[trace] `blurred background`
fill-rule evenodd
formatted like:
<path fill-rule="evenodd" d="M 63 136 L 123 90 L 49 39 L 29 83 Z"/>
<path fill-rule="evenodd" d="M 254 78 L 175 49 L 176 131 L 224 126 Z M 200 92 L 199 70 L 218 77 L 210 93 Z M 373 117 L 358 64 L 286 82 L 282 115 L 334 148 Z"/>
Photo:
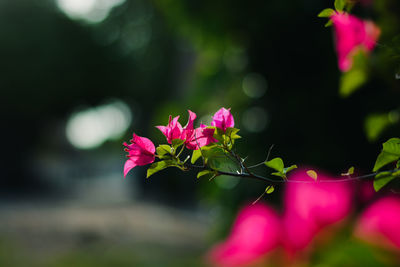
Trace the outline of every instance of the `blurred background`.
<path fill-rule="evenodd" d="M 172 168 L 156 174 L 149 179 L 145 178 L 146 167 L 135 168 L 124 180 L 122 171 L 125 159 L 122 142 L 130 139 L 133 132 L 150 138 L 156 144 L 165 142 L 164 137 L 154 126 L 167 124 L 169 115 L 181 115 L 181 123 L 186 124 L 188 108 L 198 114 L 197 123 L 211 121 L 211 115 L 221 107 L 230 108 L 243 138 L 237 143 L 237 150 L 251 164 L 263 161 L 269 148 L 273 144 L 272 156 L 281 156 L 288 165 L 313 166 L 336 175 L 354 166 L 359 174 L 370 172 L 383 141 L 399 134 L 400 65 L 399 61 L 400 3 L 395 0 L 365 1 L 355 6 L 354 14 L 374 20 L 381 28 L 383 34 L 371 59 L 373 66 L 368 82 L 348 98 L 341 98 L 338 93 L 339 78 L 332 29 L 324 27 L 326 20 L 316 17 L 322 9 L 334 6 L 331 0 L 265 1 L 248 2 L 232 0 L 211 1 L 131 0 L 0 0 L 0 77 L 1 99 L 0 112 L 2 149 L 0 164 L 0 266 L 204 266 L 203 255 L 212 244 L 226 235 L 240 206 L 256 199 L 265 189 L 264 183 L 227 178 L 212 181 L 196 179 L 195 173 L 183 173 Z M 276 192 L 263 200 L 279 208 L 282 188 L 277 188 Z"/>

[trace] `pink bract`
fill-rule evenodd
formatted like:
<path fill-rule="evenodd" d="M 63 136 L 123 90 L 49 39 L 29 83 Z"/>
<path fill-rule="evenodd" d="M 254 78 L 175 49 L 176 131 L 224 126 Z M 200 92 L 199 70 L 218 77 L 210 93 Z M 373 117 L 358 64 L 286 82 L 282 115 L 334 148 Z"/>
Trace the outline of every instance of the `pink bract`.
<path fill-rule="evenodd" d="M 201 123 L 200 127 L 196 128 L 193 132 L 192 136 L 187 139 L 185 143 L 187 148 L 192 150 L 196 150 L 200 147 L 206 146 L 207 145 L 211 143 L 217 142 L 219 141 L 212 137 L 214 136 L 215 129 L 209 128 L 207 128 L 207 126 Z"/>
<path fill-rule="evenodd" d="M 286 189 L 284 197 L 284 205 L 285 209 L 283 218 L 285 231 L 286 248 L 293 252 L 303 249 L 309 245 L 314 237 L 320 230 L 326 226 L 337 222 L 345 218 L 351 212 L 352 190 L 348 183 L 335 183 L 333 178 L 319 172 L 318 173 L 317 181 L 315 181 L 307 175 L 306 170 L 297 170 L 291 175 L 290 180 L 297 181 L 304 181 L 305 183 L 292 182 L 288 183 Z M 333 182 L 319 182 L 329 180 Z"/>
<path fill-rule="evenodd" d="M 153 143 L 147 138 L 143 137 L 133 134 L 133 139 L 130 140 L 131 144 L 124 142 L 124 146 L 126 146 L 125 151 L 128 152 L 128 159 L 125 163 L 124 168 L 124 178 L 130 170 L 136 166 L 141 166 L 149 164 L 155 161 L 155 147 Z"/>
<path fill-rule="evenodd" d="M 167 138 L 167 142 L 171 144 L 173 139 L 181 139 L 181 134 L 182 136 L 183 129 L 180 123 L 178 122 L 179 116 L 177 116 L 172 119 L 172 116 L 169 116 L 169 121 L 167 126 L 156 126 L 166 137 Z"/>
<path fill-rule="evenodd" d="M 280 240 L 280 224 L 278 216 L 274 210 L 263 204 L 257 204 L 255 205 L 248 206 L 241 210 L 235 221 L 230 234 L 226 241 L 215 246 L 209 253 L 209 258 L 212 263 L 217 266 L 231 267 L 236 266 L 241 266 L 253 263 L 261 258 L 267 253 L 278 247 Z"/>
<path fill-rule="evenodd" d="M 234 127 L 234 119 L 231 113 L 230 112 L 230 108 L 228 109 L 222 108 L 216 112 L 213 117 L 213 122 L 212 120 L 211 125 L 217 127 L 221 129 L 225 132 L 228 127 Z"/>
<path fill-rule="evenodd" d="M 336 48 L 338 56 L 338 61 L 339 69 L 344 72 L 351 69 L 353 62 L 353 57 L 359 48 L 363 50 L 363 51 L 368 53 L 374 49 L 377 40 L 380 34 L 380 30 L 372 21 L 364 21 L 347 13 L 336 13 L 331 16 L 335 32 L 336 44 Z"/>
<path fill-rule="evenodd" d="M 355 235 L 364 240 L 370 243 L 381 245 L 381 246 L 400 250 L 400 197 L 392 197 L 383 198 L 374 203 L 363 212 L 356 226 Z"/>

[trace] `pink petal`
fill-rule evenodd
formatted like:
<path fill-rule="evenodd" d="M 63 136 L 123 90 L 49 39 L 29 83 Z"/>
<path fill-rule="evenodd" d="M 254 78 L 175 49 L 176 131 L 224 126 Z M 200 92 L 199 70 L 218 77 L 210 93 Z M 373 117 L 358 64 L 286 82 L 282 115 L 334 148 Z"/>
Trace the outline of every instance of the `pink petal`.
<path fill-rule="evenodd" d="M 396 197 L 385 197 L 374 203 L 363 212 L 358 221 L 356 226 L 355 235 L 364 240 L 373 243 L 389 248 L 400 250 L 400 198 Z"/>
<path fill-rule="evenodd" d="M 155 147 L 151 140 L 145 137 L 141 137 L 135 134 L 133 134 L 133 139 L 134 141 L 139 147 L 148 152 L 151 154 L 154 154 L 155 152 Z"/>
<path fill-rule="evenodd" d="M 125 163 L 124 166 L 124 178 L 126 178 L 126 176 L 130 170 L 136 166 L 136 164 L 132 161 L 128 159 Z"/>
<path fill-rule="evenodd" d="M 366 52 L 372 51 L 380 34 L 380 29 L 373 23 L 369 21 L 364 21 L 354 16 L 344 13 L 336 13 L 331 16 L 335 32 L 336 46 L 339 67 L 341 71 L 347 71 L 351 68 L 353 61 L 353 57 L 357 50 L 358 49 L 362 49 Z"/>
<path fill-rule="evenodd" d="M 267 253 L 278 247 L 280 240 L 280 224 L 278 216 L 271 208 L 263 204 L 257 204 L 255 205 L 248 206 L 241 210 L 235 221 L 231 232 L 227 240 L 215 246 L 209 253 L 209 258 L 212 263 L 219 266 L 243 266 L 258 260 L 264 256 Z"/>
<path fill-rule="evenodd" d="M 189 110 L 188 109 L 189 116 L 188 121 L 185 127 L 183 128 L 185 129 L 189 129 L 189 130 L 194 128 L 193 125 L 194 121 L 196 118 L 197 117 L 195 113 Z"/>

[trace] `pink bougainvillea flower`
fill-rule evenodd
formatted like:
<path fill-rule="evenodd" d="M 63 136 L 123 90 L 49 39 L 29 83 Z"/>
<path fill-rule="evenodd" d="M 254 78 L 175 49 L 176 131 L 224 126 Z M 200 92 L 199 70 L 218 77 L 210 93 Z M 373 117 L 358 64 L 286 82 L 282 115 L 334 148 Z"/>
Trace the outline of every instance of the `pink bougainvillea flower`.
<path fill-rule="evenodd" d="M 400 250 L 400 198 L 389 196 L 381 199 L 369 206 L 362 214 L 356 225 L 355 234 L 359 238 L 371 243 L 398 250 Z"/>
<path fill-rule="evenodd" d="M 309 177 L 306 170 L 297 170 L 291 175 L 290 180 L 297 181 L 305 181 L 305 183 L 291 182 L 287 184 L 284 199 L 285 210 L 284 214 L 283 223 L 285 230 L 285 247 L 292 252 L 295 252 L 303 249 L 309 245 L 316 234 L 324 227 L 337 222 L 345 218 L 351 210 L 352 189 L 348 183 L 320 182 L 334 179 L 322 173 L 318 172 L 318 180 L 316 181 Z"/>
<path fill-rule="evenodd" d="M 171 115 L 169 117 L 169 121 L 167 126 L 156 126 L 166 137 L 167 138 L 167 142 L 171 144 L 173 139 L 181 139 L 183 131 L 183 129 L 180 123 L 178 122 L 179 116 L 174 117 L 173 119 Z"/>
<path fill-rule="evenodd" d="M 133 139 L 130 140 L 131 144 L 124 142 L 124 146 L 126 146 L 125 151 L 130 154 L 127 155 L 128 159 L 125 163 L 124 168 L 124 178 L 130 170 L 136 166 L 141 166 L 149 164 L 155 161 L 155 147 L 153 143 L 147 138 L 143 137 L 133 134 Z"/>
<path fill-rule="evenodd" d="M 364 21 L 347 13 L 343 13 L 339 12 L 331 16 L 335 32 L 336 44 L 336 48 L 338 56 L 338 64 L 341 71 L 345 72 L 351 69 L 353 61 L 353 57 L 358 50 L 361 49 L 365 52 L 368 53 L 374 49 L 377 40 L 380 34 L 380 30 L 372 21 Z"/>
<path fill-rule="evenodd" d="M 202 147 L 214 142 L 218 142 L 219 141 L 212 137 L 214 136 L 215 129 L 211 128 L 207 128 L 207 126 L 201 123 L 200 127 L 196 128 L 193 132 L 192 136 L 191 136 L 187 138 L 185 143 L 187 148 L 192 150 L 196 150 L 200 147 Z"/>
<path fill-rule="evenodd" d="M 228 267 L 241 266 L 253 263 L 261 258 L 267 253 L 278 247 L 280 242 L 280 224 L 278 216 L 274 210 L 263 204 L 256 204 L 245 207 L 241 210 L 234 223 L 230 234 L 226 241 L 216 245 L 209 253 L 209 259 L 214 265 Z"/>
<path fill-rule="evenodd" d="M 229 109 L 222 108 L 216 112 L 213 117 L 213 122 L 212 120 L 211 125 L 217 127 L 221 129 L 225 132 L 228 127 L 234 127 L 234 119 L 230 111 L 230 107 Z"/>

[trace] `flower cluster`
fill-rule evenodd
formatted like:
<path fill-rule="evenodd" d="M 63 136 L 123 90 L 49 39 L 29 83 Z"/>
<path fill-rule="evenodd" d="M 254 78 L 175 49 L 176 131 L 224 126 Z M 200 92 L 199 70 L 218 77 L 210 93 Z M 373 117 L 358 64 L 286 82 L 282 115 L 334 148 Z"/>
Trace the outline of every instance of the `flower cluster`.
<path fill-rule="evenodd" d="M 208 255 L 208 259 L 213 265 L 227 267 L 251 265 L 265 260 L 277 260 L 276 257 L 272 259 L 272 255 L 279 255 L 284 257 L 278 261 L 296 261 L 301 257 L 304 261 L 306 256 L 312 249 L 312 244 L 316 243 L 317 235 L 319 241 L 329 238 L 328 230 L 338 229 L 338 227 L 333 228 L 328 226 L 339 225 L 345 218 L 349 216 L 352 209 L 353 189 L 349 183 L 339 183 L 329 176 L 318 174 L 320 180 L 331 181 L 326 183 L 310 183 L 310 178 L 304 170 L 299 170 L 290 177 L 284 195 L 284 211 L 281 216 L 270 206 L 260 203 L 244 207 L 239 213 L 232 227 L 231 233 L 226 240 L 212 248 Z M 396 197 L 386 197 L 374 203 L 363 212 L 356 223 L 354 235 L 364 241 L 400 252 L 400 231 L 398 226 L 400 222 L 400 199 Z M 273 253 L 279 250 L 284 253 Z"/>
<path fill-rule="evenodd" d="M 164 168 L 172 166 L 178 167 L 184 170 L 187 168 L 186 161 L 181 161 L 179 157 L 184 147 L 190 150 L 196 151 L 203 147 L 218 143 L 224 149 L 229 149 L 229 142 L 225 140 L 228 134 L 230 141 L 239 137 L 233 133 L 239 131 L 232 131 L 234 124 L 234 119 L 229 109 L 222 108 L 214 114 L 210 127 L 202 124 L 197 128 L 194 127 L 194 121 L 197 117 L 194 112 L 188 110 L 189 116 L 187 123 L 183 128 L 179 121 L 179 116 L 174 117 L 170 116 L 167 126 L 156 126 L 166 138 L 168 145 L 161 145 L 156 149 L 152 141 L 147 138 L 133 134 L 133 139 L 130 140 L 131 144 L 124 143 L 125 149 L 128 153 L 124 168 L 124 178 L 130 170 L 137 166 L 141 166 L 153 163 L 157 157 L 162 161 L 154 163 L 148 172 L 148 176 Z M 182 146 L 181 151 L 177 153 L 177 149 Z"/>

